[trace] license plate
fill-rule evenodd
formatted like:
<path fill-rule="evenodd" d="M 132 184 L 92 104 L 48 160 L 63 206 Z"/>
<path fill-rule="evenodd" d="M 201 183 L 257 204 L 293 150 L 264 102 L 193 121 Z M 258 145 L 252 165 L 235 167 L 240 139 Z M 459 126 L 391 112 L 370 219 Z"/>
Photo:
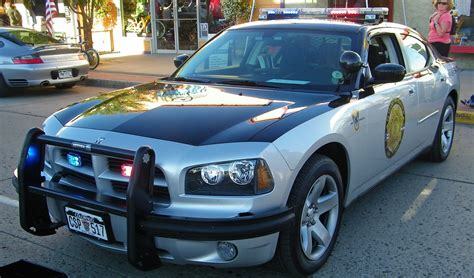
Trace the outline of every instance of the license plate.
<path fill-rule="evenodd" d="M 68 69 L 64 70 L 58 70 L 58 75 L 59 79 L 73 78 L 71 77 L 73 77 L 72 72 L 72 70 Z"/>
<path fill-rule="evenodd" d="M 81 210 L 75 209 L 69 207 L 65 207 L 65 210 L 69 229 L 76 232 L 107 241 L 110 239 L 107 233 L 106 225 L 104 217 L 92 214 Z"/>

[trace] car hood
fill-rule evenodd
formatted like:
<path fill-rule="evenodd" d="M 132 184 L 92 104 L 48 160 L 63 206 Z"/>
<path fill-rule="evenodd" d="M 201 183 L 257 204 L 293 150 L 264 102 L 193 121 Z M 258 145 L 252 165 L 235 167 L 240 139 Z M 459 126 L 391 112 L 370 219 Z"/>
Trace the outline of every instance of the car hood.
<path fill-rule="evenodd" d="M 105 94 L 76 103 L 56 113 L 56 117 L 64 126 L 117 132 L 194 145 L 252 141 L 264 141 L 271 142 L 293 127 L 313 117 L 331 110 L 340 103 L 341 97 L 334 94 L 299 92 L 275 89 L 261 89 L 245 87 L 231 87 L 175 83 L 159 81 Z"/>

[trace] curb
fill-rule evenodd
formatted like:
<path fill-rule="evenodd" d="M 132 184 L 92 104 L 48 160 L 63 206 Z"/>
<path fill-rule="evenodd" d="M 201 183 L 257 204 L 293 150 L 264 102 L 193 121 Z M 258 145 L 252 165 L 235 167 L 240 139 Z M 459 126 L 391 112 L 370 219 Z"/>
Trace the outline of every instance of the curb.
<path fill-rule="evenodd" d="M 82 84 L 86 86 L 102 87 L 107 88 L 116 89 L 120 89 L 137 85 L 141 84 L 140 82 L 126 81 L 113 80 L 99 79 L 93 79 L 87 78 Z"/>
<path fill-rule="evenodd" d="M 469 124 L 474 125 L 474 112 L 459 110 L 456 113 L 456 122 L 458 123 Z"/>

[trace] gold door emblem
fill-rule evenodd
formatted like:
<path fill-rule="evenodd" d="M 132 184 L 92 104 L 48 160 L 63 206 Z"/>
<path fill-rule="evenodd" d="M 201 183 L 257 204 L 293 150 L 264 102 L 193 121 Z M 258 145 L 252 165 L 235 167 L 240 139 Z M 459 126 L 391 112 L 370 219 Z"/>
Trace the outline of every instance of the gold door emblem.
<path fill-rule="evenodd" d="M 403 138 L 404 131 L 405 127 L 405 115 L 403 103 L 400 99 L 394 99 L 390 104 L 387 115 L 385 131 L 385 148 L 386 156 L 389 158 L 393 157 L 397 152 Z"/>

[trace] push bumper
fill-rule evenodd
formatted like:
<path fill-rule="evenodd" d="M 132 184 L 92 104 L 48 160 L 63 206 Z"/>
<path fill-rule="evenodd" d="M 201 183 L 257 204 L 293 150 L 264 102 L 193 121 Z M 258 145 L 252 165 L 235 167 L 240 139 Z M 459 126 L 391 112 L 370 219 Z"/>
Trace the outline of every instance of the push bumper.
<path fill-rule="evenodd" d="M 22 228 L 30 233 L 41 236 L 54 234 L 56 229 L 64 225 L 62 222 L 52 223 L 49 214 L 46 202 L 46 197 L 58 200 L 108 213 L 126 217 L 127 221 L 127 251 L 129 263 L 142 270 L 149 270 L 160 266 L 161 262 L 157 254 L 154 236 L 192 240 L 232 240 L 252 238 L 272 234 L 282 230 L 291 225 L 294 221 L 295 216 L 292 208 L 284 208 L 257 215 L 218 219 L 211 219 L 169 216 L 153 213 L 152 192 L 155 162 L 155 153 L 150 147 L 141 147 L 135 152 L 105 146 L 83 143 L 44 135 L 42 130 L 35 128 L 28 132 L 23 148 L 18 169 L 18 177 L 13 177 L 13 184 L 18 188 L 20 207 L 20 221 Z M 98 154 L 105 154 L 126 159 L 133 159 L 133 171 L 127 191 L 125 206 L 111 200 L 106 202 L 97 196 L 78 195 L 68 190 L 59 190 L 60 186 L 54 186 L 54 190 L 43 186 L 44 178 L 40 175 L 44 165 L 45 145 L 53 145 L 76 149 L 86 152 Z M 56 173 L 49 183 L 59 185 L 62 173 Z M 33 148 L 38 156 L 32 156 Z"/>

